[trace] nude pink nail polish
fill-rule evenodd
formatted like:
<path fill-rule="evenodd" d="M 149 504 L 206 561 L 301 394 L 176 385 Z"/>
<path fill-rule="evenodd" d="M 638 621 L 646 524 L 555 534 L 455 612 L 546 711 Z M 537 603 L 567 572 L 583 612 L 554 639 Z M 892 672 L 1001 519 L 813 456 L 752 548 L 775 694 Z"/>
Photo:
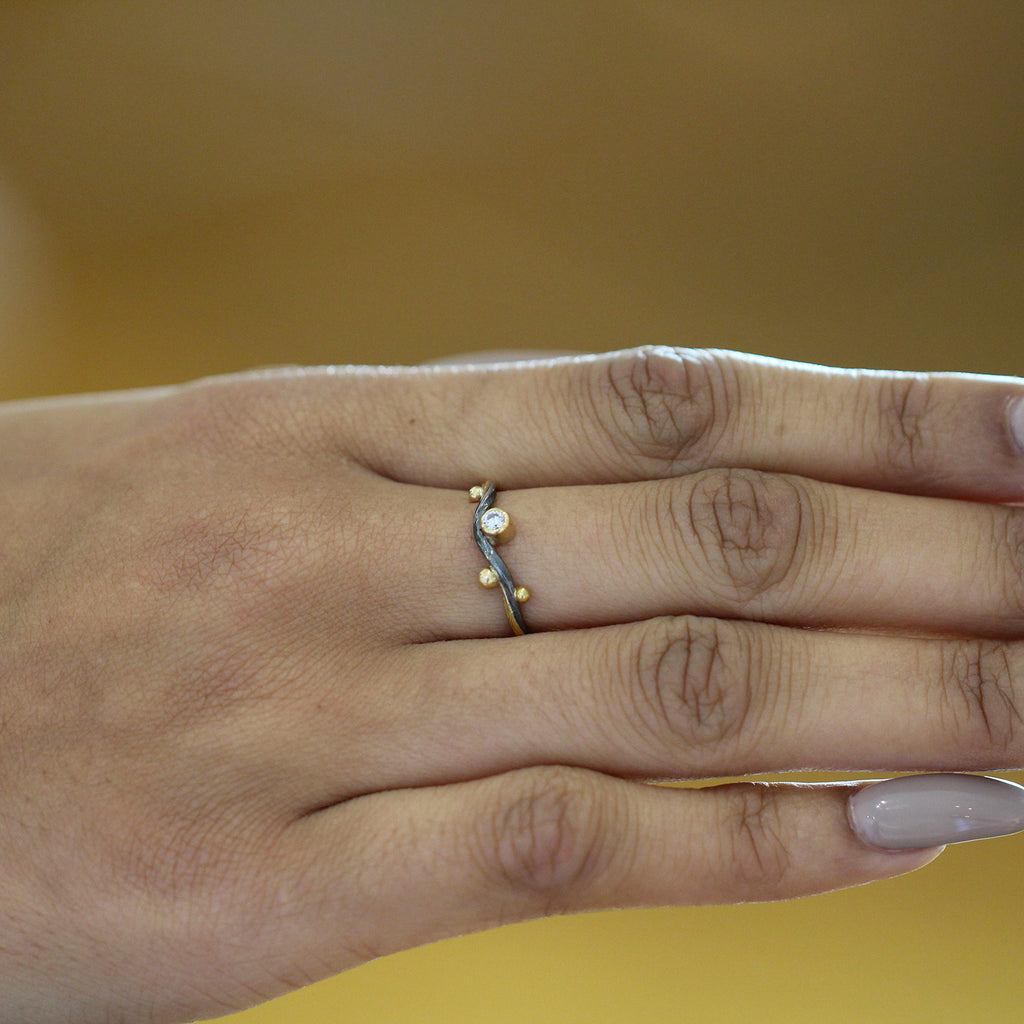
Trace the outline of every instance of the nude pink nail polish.
<path fill-rule="evenodd" d="M 952 774 L 926 774 L 885 780 L 867 785 L 853 794 L 849 801 L 849 819 L 854 832 L 869 845 L 893 850 L 916 849 L 1008 835 L 1024 830 L 1024 787 L 1001 779 L 983 776 Z"/>
<path fill-rule="evenodd" d="M 1007 420 L 1010 433 L 1016 443 L 1019 450 L 1024 454 L 1024 398 L 1016 398 L 1009 405 L 1007 411 Z"/>

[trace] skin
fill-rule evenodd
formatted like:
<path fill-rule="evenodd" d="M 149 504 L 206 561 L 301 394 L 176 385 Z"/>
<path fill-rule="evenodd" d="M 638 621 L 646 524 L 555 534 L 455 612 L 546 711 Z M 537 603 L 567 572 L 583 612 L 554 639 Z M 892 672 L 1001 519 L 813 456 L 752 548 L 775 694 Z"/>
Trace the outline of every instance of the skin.
<path fill-rule="evenodd" d="M 12 1022 L 178 1022 L 235 1011 L 381 955 L 453 934 L 549 914 L 613 907 L 783 899 L 890 877 L 926 864 L 938 851 L 881 852 L 861 844 L 846 823 L 847 786 L 735 784 L 683 790 L 650 785 L 650 780 L 711 778 L 790 769 L 953 770 L 1020 767 L 1024 750 L 1024 509 L 1024 460 L 1007 427 L 1007 408 L 1024 390 L 1017 380 L 838 371 L 717 352 L 652 349 L 610 355 L 480 366 L 269 371 L 153 391 L 0 406 L 0 669 L 0 1019 Z M 467 489 L 491 477 L 518 531 L 502 555 L 533 595 L 524 610 L 533 634 L 511 638 L 498 593 L 480 589 Z"/>

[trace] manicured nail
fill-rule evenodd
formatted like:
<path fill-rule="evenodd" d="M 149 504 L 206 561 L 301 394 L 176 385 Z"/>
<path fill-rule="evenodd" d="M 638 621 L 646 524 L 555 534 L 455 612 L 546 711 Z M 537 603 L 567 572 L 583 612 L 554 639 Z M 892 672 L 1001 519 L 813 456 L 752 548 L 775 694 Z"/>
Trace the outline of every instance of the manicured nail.
<path fill-rule="evenodd" d="M 849 799 L 849 819 L 854 832 L 867 844 L 887 849 L 916 849 L 1008 835 L 1024 830 L 1024 786 L 992 777 L 955 774 L 927 774 L 891 779 L 867 785 Z"/>
<path fill-rule="evenodd" d="M 1024 454 L 1024 398 L 1016 398 L 1010 403 L 1007 413 L 1008 425 L 1012 436 L 1016 443 L 1019 450 Z"/>

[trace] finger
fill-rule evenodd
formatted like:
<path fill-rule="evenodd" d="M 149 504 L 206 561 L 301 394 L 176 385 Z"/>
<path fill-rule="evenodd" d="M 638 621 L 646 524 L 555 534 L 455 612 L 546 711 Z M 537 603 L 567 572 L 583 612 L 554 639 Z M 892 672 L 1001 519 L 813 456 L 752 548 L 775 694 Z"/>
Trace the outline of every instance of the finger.
<path fill-rule="evenodd" d="M 517 582 L 531 592 L 522 609 L 529 628 L 535 631 L 630 622 L 663 615 L 698 614 L 809 626 L 833 626 L 1001 637 L 1019 636 L 1024 628 L 1024 509 L 876 492 L 755 471 L 715 469 L 673 480 L 597 487 L 549 488 L 499 493 L 498 500 L 517 530 L 514 540 L 500 549 Z M 508 634 L 500 592 L 482 590 L 476 576 L 487 564 L 471 538 L 472 507 L 450 491 L 397 491 L 386 503 L 403 509 L 403 530 L 427 543 L 409 543 L 401 559 L 406 578 L 424 583 L 393 594 L 411 639 L 464 638 Z"/>
<path fill-rule="evenodd" d="M 488 641 L 446 644 L 444 663 L 428 645 L 411 652 L 405 670 L 422 676 L 455 712 L 423 718 L 401 735 L 410 764 L 422 765 L 428 775 L 403 777 L 435 781 L 496 772 L 518 765 L 569 764 L 634 778 L 708 778 L 805 769 L 854 771 L 897 770 L 975 770 L 1018 767 L 1024 758 L 1024 647 L 1019 643 L 903 638 L 811 631 L 715 619 L 684 617 L 660 619 L 624 627 Z M 452 768 L 442 775 L 447 750 Z"/>
<path fill-rule="evenodd" d="M 796 770 L 878 771 L 971 771 L 1018 768 L 1024 755 L 1024 645 L 970 640 L 926 640 L 803 630 L 734 621 L 685 617 L 583 631 L 419 646 L 392 655 L 343 708 L 320 698 L 304 721 L 293 716 L 277 725 L 260 747 L 262 757 L 286 766 L 316 807 L 371 791 L 457 782 L 527 766 L 561 764 L 641 779 L 711 778 Z"/>
<path fill-rule="evenodd" d="M 475 366 L 500 363 L 529 362 L 553 359 L 562 356 L 575 356 L 586 354 L 581 351 L 529 349 L 496 349 L 459 353 L 425 361 L 422 366 Z"/>
<path fill-rule="evenodd" d="M 311 373 L 297 378 L 285 401 L 306 405 L 315 443 L 353 457 L 391 479 L 459 489 L 490 478 L 507 489 L 627 481 L 676 476 L 709 466 L 757 468 L 879 489 L 1000 500 L 1024 498 L 1024 459 L 1009 427 L 1011 402 L 1024 394 L 1020 381 L 1003 378 L 839 370 L 722 352 L 663 348 L 507 365 Z M 253 393 L 263 419 L 271 412 L 263 388 Z M 293 423 L 295 406 L 290 403 L 285 421 Z"/>
<path fill-rule="evenodd" d="M 925 865 L 938 851 L 880 852 L 856 840 L 846 821 L 847 786 L 815 787 L 737 784 L 694 791 L 660 789 L 575 770 L 544 767 L 443 788 L 377 794 L 303 819 L 293 829 L 290 857 L 280 874 L 289 881 L 279 912 L 286 921 L 303 924 L 307 934 L 286 937 L 299 948 L 344 952 L 329 970 L 440 938 L 531 918 L 606 908 L 741 902 L 788 898 L 890 877 Z"/>

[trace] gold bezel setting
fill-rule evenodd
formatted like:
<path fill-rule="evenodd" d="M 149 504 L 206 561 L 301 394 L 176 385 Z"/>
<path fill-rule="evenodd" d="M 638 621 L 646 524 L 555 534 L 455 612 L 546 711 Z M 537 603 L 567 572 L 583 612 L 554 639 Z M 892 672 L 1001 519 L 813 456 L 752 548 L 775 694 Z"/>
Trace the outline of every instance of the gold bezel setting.
<path fill-rule="evenodd" d="M 513 537 L 513 525 L 508 512 L 494 505 L 496 487 L 493 482 L 488 481 L 469 489 L 469 500 L 478 504 L 474 518 L 473 535 L 479 549 L 488 562 L 488 566 L 478 572 L 478 584 L 487 589 L 500 588 L 510 626 L 515 635 L 523 635 L 528 631 L 523 618 L 521 606 L 531 598 L 529 589 L 515 584 L 505 563 L 494 547 L 506 542 Z"/>

